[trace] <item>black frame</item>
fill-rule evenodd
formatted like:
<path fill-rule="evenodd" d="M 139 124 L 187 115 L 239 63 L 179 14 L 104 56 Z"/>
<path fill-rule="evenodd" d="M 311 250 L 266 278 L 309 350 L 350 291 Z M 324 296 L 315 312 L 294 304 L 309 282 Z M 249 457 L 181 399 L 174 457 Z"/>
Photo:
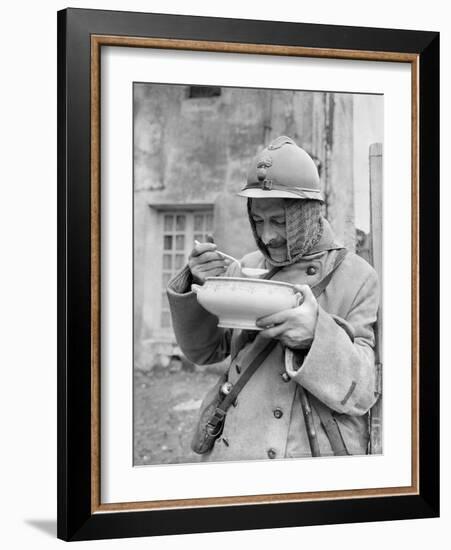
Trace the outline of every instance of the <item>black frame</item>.
<path fill-rule="evenodd" d="M 439 33 L 432 32 L 321 25 L 77 9 L 69 9 L 58 12 L 58 537 L 67 540 L 79 540 L 327 524 L 435 517 L 439 515 L 439 130 Z M 90 151 L 90 38 L 92 34 L 216 41 L 386 52 L 414 53 L 419 55 L 419 200 L 420 256 L 419 260 L 420 354 L 419 495 L 215 507 L 103 513 L 91 514 L 91 304 Z"/>

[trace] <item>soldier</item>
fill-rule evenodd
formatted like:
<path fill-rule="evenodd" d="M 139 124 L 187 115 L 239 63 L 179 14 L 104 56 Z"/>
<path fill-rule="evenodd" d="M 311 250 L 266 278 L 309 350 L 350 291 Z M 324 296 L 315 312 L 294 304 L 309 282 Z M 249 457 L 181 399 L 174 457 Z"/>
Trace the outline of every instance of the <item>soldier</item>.
<path fill-rule="evenodd" d="M 230 365 L 225 375 L 204 399 L 192 447 L 203 455 L 203 459 L 212 461 L 286 458 L 340 454 L 366 454 L 368 446 L 368 412 L 376 400 L 376 374 L 374 358 L 374 326 L 379 304 L 378 278 L 375 271 L 368 263 L 338 243 L 327 220 L 322 215 L 322 196 L 317 168 L 310 156 L 289 138 L 282 136 L 275 140 L 258 154 L 251 164 L 246 185 L 239 195 L 246 197 L 249 219 L 258 250 L 247 255 L 241 261 L 242 267 L 257 267 L 270 269 L 269 278 L 294 284 L 302 298 L 299 306 L 259 319 L 257 324 L 263 329 L 260 333 L 217 328 L 217 318 L 202 308 L 191 290 L 191 283 L 203 284 L 207 276 L 241 276 L 236 262 L 230 265 L 216 252 L 216 244 L 198 243 L 192 251 L 187 266 L 169 282 L 168 295 L 177 342 L 188 358 L 198 364 L 215 363 L 230 356 Z M 233 396 L 233 405 L 229 396 L 226 409 L 212 424 L 207 421 L 225 403 L 227 392 Z M 212 437 L 199 442 L 205 434 L 206 425 Z M 253 373 L 247 381 L 245 373 L 251 368 Z"/>

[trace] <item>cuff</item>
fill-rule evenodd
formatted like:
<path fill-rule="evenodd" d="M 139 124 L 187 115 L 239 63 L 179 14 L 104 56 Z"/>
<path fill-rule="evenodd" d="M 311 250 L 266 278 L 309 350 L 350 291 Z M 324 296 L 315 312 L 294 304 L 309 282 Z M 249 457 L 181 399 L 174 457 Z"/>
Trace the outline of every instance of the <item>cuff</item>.
<path fill-rule="evenodd" d="M 329 407 L 339 412 L 346 412 L 351 404 L 350 398 L 357 386 L 356 373 L 361 373 L 361 369 L 356 363 L 356 359 L 353 355 L 354 345 L 348 331 L 332 316 L 326 312 L 320 306 L 315 336 L 310 349 L 301 362 L 295 359 L 291 363 L 287 361 L 286 370 L 288 375 Z"/>
<path fill-rule="evenodd" d="M 188 265 L 187 265 L 169 281 L 168 285 L 168 289 L 175 293 L 180 294 L 185 294 L 191 292 L 191 286 L 193 282 L 191 272 Z"/>
<path fill-rule="evenodd" d="M 298 373 L 302 366 L 305 357 L 306 351 L 298 350 L 292 350 L 288 348 L 285 348 L 285 367 L 286 373 L 291 377 L 289 378 L 294 378 Z"/>

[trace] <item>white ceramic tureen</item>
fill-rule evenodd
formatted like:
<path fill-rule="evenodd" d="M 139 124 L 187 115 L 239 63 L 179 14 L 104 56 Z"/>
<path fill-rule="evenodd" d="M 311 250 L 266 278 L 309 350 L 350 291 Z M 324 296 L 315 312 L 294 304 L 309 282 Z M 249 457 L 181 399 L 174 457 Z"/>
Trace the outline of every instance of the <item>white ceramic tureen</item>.
<path fill-rule="evenodd" d="M 198 302 L 207 310 L 219 318 L 219 327 L 253 330 L 263 330 L 255 325 L 256 319 L 297 306 L 299 293 L 292 284 L 278 281 L 259 279 L 232 277 L 209 277 L 202 286 L 193 284 L 192 289 L 197 295 Z"/>

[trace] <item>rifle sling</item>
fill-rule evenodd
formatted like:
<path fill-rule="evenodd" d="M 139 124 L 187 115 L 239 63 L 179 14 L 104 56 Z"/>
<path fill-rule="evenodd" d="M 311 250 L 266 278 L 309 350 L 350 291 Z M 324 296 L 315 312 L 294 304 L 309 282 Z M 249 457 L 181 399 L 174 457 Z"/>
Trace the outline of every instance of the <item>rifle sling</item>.
<path fill-rule="evenodd" d="M 328 438 L 335 456 L 343 456 L 349 454 L 347 450 L 337 422 L 329 408 L 325 405 L 312 394 L 308 392 L 308 397 L 314 409 L 317 413 Z"/>

